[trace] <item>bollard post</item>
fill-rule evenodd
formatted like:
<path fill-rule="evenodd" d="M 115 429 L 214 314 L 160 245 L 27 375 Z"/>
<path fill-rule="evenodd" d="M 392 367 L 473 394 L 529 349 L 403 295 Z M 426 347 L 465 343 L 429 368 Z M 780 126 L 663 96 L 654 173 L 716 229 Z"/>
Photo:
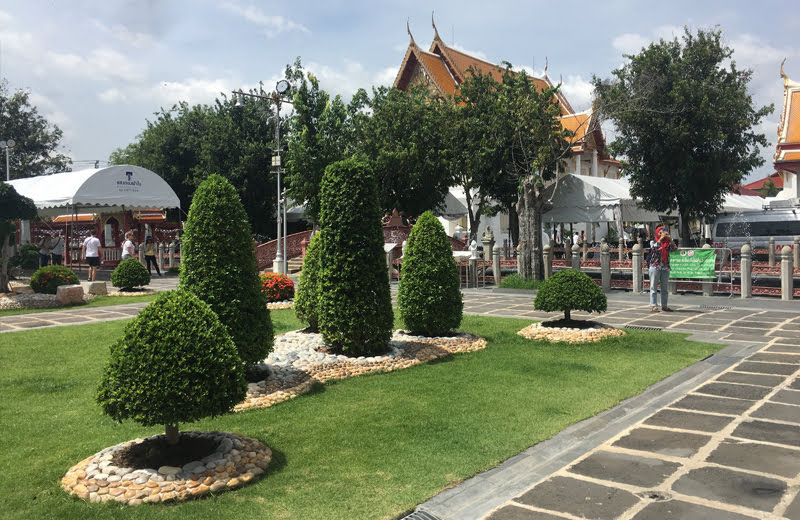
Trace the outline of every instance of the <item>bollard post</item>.
<path fill-rule="evenodd" d="M 625 260 L 625 249 L 626 243 L 624 237 L 620 236 L 619 241 L 619 256 L 618 260 L 621 262 Z"/>
<path fill-rule="evenodd" d="M 610 292 L 611 286 L 610 282 L 611 278 L 610 257 L 610 248 L 605 239 L 601 239 L 601 287 L 604 292 Z"/>
<path fill-rule="evenodd" d="M 388 279 L 391 284 L 392 278 L 392 268 L 393 270 L 392 261 L 392 250 L 388 250 L 390 251 L 385 251 L 385 258 L 387 266 L 387 269 Z"/>
<path fill-rule="evenodd" d="M 546 245 L 543 250 L 544 272 L 544 278 L 545 280 L 549 279 L 552 275 L 553 267 L 552 260 L 553 262 L 553 253 L 552 249 L 550 245 Z"/>
<path fill-rule="evenodd" d="M 589 246 L 588 244 L 588 240 L 584 240 L 582 245 L 583 247 L 582 251 L 582 255 L 583 261 L 587 261 L 588 259 L 588 250 Z"/>
<path fill-rule="evenodd" d="M 643 258 L 642 253 L 642 247 L 641 242 L 637 242 L 632 249 L 632 270 L 633 290 L 634 294 L 641 293 L 643 284 L 642 262 Z"/>
<path fill-rule="evenodd" d="M 495 286 L 499 286 L 501 279 L 502 275 L 501 270 L 501 250 L 500 246 L 496 244 L 493 249 L 493 270 L 494 280 Z"/>
<path fill-rule="evenodd" d="M 174 260 L 175 256 L 175 254 L 176 244 L 174 240 L 169 244 L 168 249 L 168 268 L 172 268 L 175 264 Z"/>
<path fill-rule="evenodd" d="M 800 237 L 795 236 L 793 242 L 793 262 L 795 266 L 800 265 Z"/>
<path fill-rule="evenodd" d="M 571 241 L 568 237 L 564 242 L 564 244 L 565 264 L 569 265 L 571 263 L 572 253 L 572 245 Z"/>
<path fill-rule="evenodd" d="M 508 239 L 504 239 L 503 242 L 503 246 L 504 256 L 507 260 L 509 258 Z"/>
<path fill-rule="evenodd" d="M 714 283 L 713 279 L 709 280 L 702 280 L 702 286 L 703 296 L 713 296 L 713 283 Z M 710 249 L 713 247 L 709 244 L 704 244 L 702 249 Z"/>
<path fill-rule="evenodd" d="M 752 250 L 750 244 L 744 244 L 741 249 L 741 298 L 752 298 Z"/>
<path fill-rule="evenodd" d="M 781 299 L 786 301 L 793 300 L 793 260 L 791 248 L 784 246 L 781 252 Z"/>
<path fill-rule="evenodd" d="M 165 247 L 163 241 L 158 244 L 157 250 L 158 254 L 157 255 L 157 260 L 159 268 L 160 271 L 164 271 L 164 259 Z"/>
<path fill-rule="evenodd" d="M 771 267 L 775 266 L 776 262 L 776 256 L 775 241 L 774 237 L 770 237 L 769 240 L 768 265 Z"/>
<path fill-rule="evenodd" d="M 575 269 L 580 270 L 580 245 L 576 244 L 572 246 L 572 258 L 571 256 L 572 264 L 572 268 Z"/>

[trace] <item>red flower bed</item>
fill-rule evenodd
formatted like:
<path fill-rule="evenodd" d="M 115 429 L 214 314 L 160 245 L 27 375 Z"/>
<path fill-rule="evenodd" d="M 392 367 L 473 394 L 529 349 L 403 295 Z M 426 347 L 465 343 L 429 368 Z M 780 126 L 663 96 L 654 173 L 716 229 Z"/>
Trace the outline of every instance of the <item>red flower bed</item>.
<path fill-rule="evenodd" d="M 291 279 L 285 275 L 278 273 L 268 273 L 260 274 L 261 288 L 261 292 L 266 296 L 268 303 L 290 300 L 294 299 L 294 284 Z"/>

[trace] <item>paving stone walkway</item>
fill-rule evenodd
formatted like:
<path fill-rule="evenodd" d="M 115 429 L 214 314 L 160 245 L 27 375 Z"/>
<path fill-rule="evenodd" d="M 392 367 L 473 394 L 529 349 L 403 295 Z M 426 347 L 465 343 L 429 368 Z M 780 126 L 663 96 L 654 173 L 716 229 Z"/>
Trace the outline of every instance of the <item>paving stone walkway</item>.
<path fill-rule="evenodd" d="M 688 333 L 691 339 L 728 344 L 719 352 L 658 383 L 616 407 L 570 427 L 552 438 L 421 504 L 409 518 L 439 519 L 542 520 L 590 518 L 603 519 L 707 519 L 800 518 L 800 310 L 800 303 L 765 299 L 746 300 L 692 295 L 669 297 L 675 312 L 651 312 L 646 294 L 610 293 L 607 312 L 600 316 L 574 312 L 572 317 L 595 319 L 612 326 L 654 329 Z M 133 317 L 147 304 L 143 303 L 0 317 L 0 332 Z M 532 310 L 533 293 L 485 289 L 464 291 L 465 313 L 539 320 L 558 316 Z M 176 278 L 153 280 L 158 289 L 174 288 Z"/>

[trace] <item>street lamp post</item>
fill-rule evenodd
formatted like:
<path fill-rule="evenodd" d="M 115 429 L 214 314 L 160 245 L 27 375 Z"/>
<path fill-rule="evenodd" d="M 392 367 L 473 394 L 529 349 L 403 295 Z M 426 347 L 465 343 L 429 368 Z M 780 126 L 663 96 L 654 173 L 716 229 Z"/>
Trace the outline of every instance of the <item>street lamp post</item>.
<path fill-rule="evenodd" d="M 9 150 L 13 148 L 17 143 L 12 139 L 6 140 L 0 140 L 0 148 L 5 149 L 6 163 L 6 182 L 10 181 L 9 155 Z"/>
<path fill-rule="evenodd" d="M 270 95 L 261 95 L 250 93 L 245 93 L 241 90 L 232 92 L 238 96 L 236 106 L 241 106 L 241 98 L 248 97 L 273 101 L 276 107 L 275 124 L 275 141 L 276 151 L 272 158 L 272 166 L 275 170 L 277 175 L 277 206 L 276 210 L 277 230 L 277 248 L 273 271 L 285 275 L 287 271 L 287 262 L 283 252 L 287 252 L 285 223 L 286 219 L 285 210 L 285 194 L 281 182 L 282 165 L 280 153 L 281 149 L 280 140 L 280 109 L 283 102 L 291 104 L 292 102 L 282 97 L 289 89 L 290 85 L 287 80 L 280 80 L 276 85 L 276 90 Z"/>

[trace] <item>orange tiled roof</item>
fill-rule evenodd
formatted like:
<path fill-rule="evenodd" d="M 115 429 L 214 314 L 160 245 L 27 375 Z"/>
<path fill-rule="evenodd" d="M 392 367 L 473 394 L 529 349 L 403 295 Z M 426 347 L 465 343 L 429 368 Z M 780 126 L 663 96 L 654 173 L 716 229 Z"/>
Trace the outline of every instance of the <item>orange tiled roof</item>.
<path fill-rule="evenodd" d="M 752 182 L 744 185 L 741 187 L 751 190 L 758 190 L 762 188 L 765 183 L 770 179 L 777 188 L 783 188 L 783 179 L 780 173 L 776 172 L 769 176 Z"/>
<path fill-rule="evenodd" d="M 800 83 L 792 81 L 783 73 L 783 62 L 781 68 L 781 75 L 784 80 L 784 105 L 778 130 L 778 137 L 774 162 L 776 169 L 790 171 L 797 173 L 800 168 Z"/>

